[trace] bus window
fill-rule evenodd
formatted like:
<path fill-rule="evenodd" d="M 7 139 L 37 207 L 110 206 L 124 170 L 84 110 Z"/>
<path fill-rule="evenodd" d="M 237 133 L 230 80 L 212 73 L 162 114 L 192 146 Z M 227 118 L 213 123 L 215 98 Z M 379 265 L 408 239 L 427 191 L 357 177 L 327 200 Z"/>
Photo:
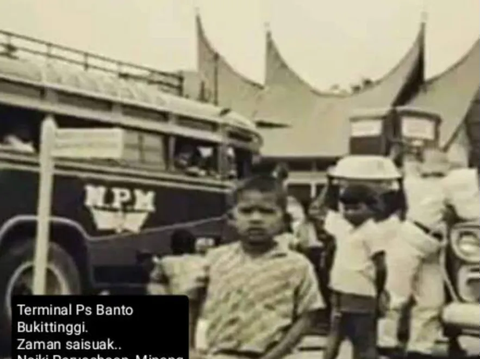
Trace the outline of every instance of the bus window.
<path fill-rule="evenodd" d="M 165 140 L 163 136 L 159 134 L 145 134 L 147 133 L 141 135 L 143 140 L 142 147 L 143 162 L 147 164 L 151 164 L 157 167 L 164 169 L 166 168 L 165 144 Z"/>
<path fill-rule="evenodd" d="M 173 162 L 175 170 L 190 176 L 205 176 L 219 178 L 218 151 L 217 146 L 213 144 L 183 137 L 176 137 Z"/>
<path fill-rule="evenodd" d="M 166 157 L 165 153 L 166 143 L 165 137 L 160 134 L 138 132 L 136 131 L 127 131 L 125 141 L 124 161 L 130 164 L 141 165 L 158 168 L 162 170 L 166 170 Z"/>
<path fill-rule="evenodd" d="M 19 121 L 12 124 L 5 134 L 2 138 L 2 145 L 16 152 L 33 153 L 35 152 L 33 141 L 33 135 L 32 131 L 31 126 L 23 121 Z"/>
<path fill-rule="evenodd" d="M 228 152 L 228 160 L 230 165 L 229 168 L 229 178 L 234 178 L 241 179 L 247 177 L 251 172 L 252 157 L 253 157 L 252 153 L 246 150 L 235 148 L 230 148 Z"/>
<path fill-rule="evenodd" d="M 140 151 L 141 146 L 140 133 L 132 131 L 128 131 L 125 137 L 125 144 L 123 158 L 126 162 L 134 162 L 140 163 L 141 159 L 141 149 Z"/>
<path fill-rule="evenodd" d="M 0 106 L 0 144 L 2 148 L 13 152 L 32 153 L 37 152 L 39 131 L 41 116 L 40 114 L 30 110 L 16 109 L 6 106 Z"/>

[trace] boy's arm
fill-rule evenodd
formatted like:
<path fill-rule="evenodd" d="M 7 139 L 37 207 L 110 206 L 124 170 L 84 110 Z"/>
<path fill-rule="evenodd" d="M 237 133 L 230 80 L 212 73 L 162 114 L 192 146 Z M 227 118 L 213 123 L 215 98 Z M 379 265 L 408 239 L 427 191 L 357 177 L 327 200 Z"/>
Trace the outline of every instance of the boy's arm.
<path fill-rule="evenodd" d="M 281 341 L 268 351 L 261 359 L 279 359 L 285 357 L 298 343 L 305 334 L 308 329 L 313 325 L 317 317 L 317 313 L 314 311 L 302 314 L 294 323 L 289 329 L 284 336 Z"/>
<path fill-rule="evenodd" d="M 198 289 L 195 294 L 189 295 L 189 346 L 191 350 L 196 347 L 195 339 L 198 321 L 200 316 L 200 309 L 205 299 L 206 289 Z"/>
<path fill-rule="evenodd" d="M 295 301 L 295 320 L 280 341 L 263 356 L 262 359 L 280 359 L 287 355 L 298 343 L 318 318 L 318 311 L 326 306 L 325 305 L 320 293 L 318 286 L 318 282 L 312 265 L 305 259 L 302 263 L 302 267 L 299 274 L 299 285 L 296 292 Z"/>
<path fill-rule="evenodd" d="M 204 302 L 206 297 L 209 280 L 209 262 L 208 255 L 203 266 L 196 275 L 192 278 L 191 285 L 186 288 L 186 293 L 189 299 L 189 341 L 190 349 L 193 349 L 195 346 L 195 336 L 198 320 L 201 314 L 200 310 Z"/>
<path fill-rule="evenodd" d="M 375 269 L 375 285 L 377 293 L 377 296 L 379 296 L 384 292 L 387 278 L 387 269 L 385 257 L 385 241 L 387 240 L 384 236 L 384 232 L 379 230 L 374 226 L 373 229 L 365 239 L 367 244 L 370 255 L 370 257 L 373 262 Z"/>
<path fill-rule="evenodd" d="M 385 259 L 385 255 L 384 251 L 379 251 L 373 255 L 372 259 L 375 267 L 375 284 L 377 292 L 377 298 L 385 291 L 385 287 L 387 278 L 387 268 Z"/>

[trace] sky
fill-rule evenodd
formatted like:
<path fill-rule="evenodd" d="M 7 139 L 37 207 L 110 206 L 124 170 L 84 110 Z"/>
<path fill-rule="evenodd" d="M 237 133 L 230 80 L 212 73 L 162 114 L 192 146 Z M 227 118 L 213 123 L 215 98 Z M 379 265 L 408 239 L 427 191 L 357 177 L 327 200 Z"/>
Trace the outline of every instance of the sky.
<path fill-rule="evenodd" d="M 0 0 L 0 29 L 14 32 L 162 70 L 194 70 L 196 66 L 196 50 L 195 13 L 200 13 L 209 40 L 221 55 L 242 75 L 259 83 L 263 82 L 265 67 L 265 31 L 269 28 L 282 55 L 291 68 L 310 84 L 320 90 L 327 90 L 333 85 L 347 86 L 365 77 L 379 79 L 396 65 L 409 49 L 419 29 L 423 12 L 426 13 L 427 77 L 433 77 L 444 71 L 460 59 L 480 36 L 480 0 L 236 0 Z"/>

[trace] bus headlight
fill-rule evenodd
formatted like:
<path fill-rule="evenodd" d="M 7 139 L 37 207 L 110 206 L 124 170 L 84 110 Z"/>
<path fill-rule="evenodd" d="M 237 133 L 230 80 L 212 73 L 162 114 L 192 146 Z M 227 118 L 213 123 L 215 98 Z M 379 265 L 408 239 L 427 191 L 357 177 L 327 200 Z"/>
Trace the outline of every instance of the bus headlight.
<path fill-rule="evenodd" d="M 469 231 L 464 231 L 459 234 L 455 240 L 454 238 L 452 245 L 455 252 L 458 257 L 466 262 L 471 263 L 478 263 L 480 260 L 480 239 L 477 234 Z"/>

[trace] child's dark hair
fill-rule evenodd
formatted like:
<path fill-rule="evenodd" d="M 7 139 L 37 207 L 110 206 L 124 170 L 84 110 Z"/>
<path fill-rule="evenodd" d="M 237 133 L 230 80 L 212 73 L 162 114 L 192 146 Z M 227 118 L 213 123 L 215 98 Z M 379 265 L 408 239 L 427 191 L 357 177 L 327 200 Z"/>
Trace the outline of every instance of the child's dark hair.
<path fill-rule="evenodd" d="M 287 200 L 287 194 L 281 182 L 277 178 L 272 175 L 266 174 L 259 174 L 245 179 L 239 184 L 237 186 L 234 190 L 231 197 L 231 205 L 234 206 L 237 204 L 240 198 L 245 192 L 250 191 L 256 191 L 262 193 L 272 193 L 276 196 L 278 205 L 283 209 L 281 210 L 286 210 Z"/>
<path fill-rule="evenodd" d="M 347 186 L 341 194 L 339 199 L 341 203 L 346 204 L 364 204 L 370 209 L 375 212 L 379 210 L 379 201 L 375 192 L 369 186 L 362 184 L 352 184 Z"/>
<path fill-rule="evenodd" d="M 171 237 L 170 244 L 171 251 L 174 255 L 191 254 L 195 253 L 195 248 L 196 238 L 190 231 L 186 230 L 178 230 L 173 233 Z"/>

